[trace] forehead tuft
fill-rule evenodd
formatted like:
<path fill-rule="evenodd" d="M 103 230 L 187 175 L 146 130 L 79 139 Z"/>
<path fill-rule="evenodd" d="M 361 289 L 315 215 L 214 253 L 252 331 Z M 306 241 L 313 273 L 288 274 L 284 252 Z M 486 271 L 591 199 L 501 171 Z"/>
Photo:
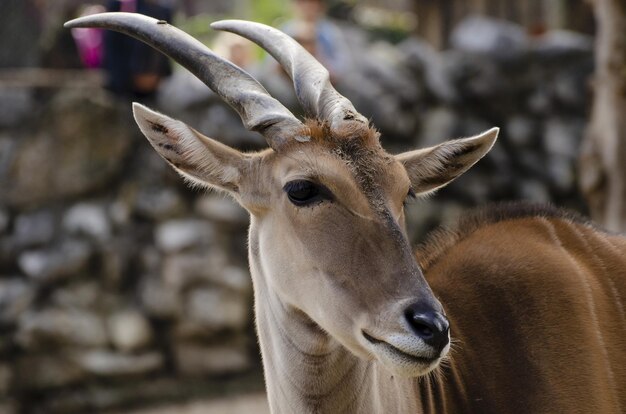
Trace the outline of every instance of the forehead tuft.
<path fill-rule="evenodd" d="M 380 144 L 380 134 L 376 129 L 356 122 L 350 123 L 338 131 L 332 131 L 327 123 L 309 119 L 306 123 L 307 135 L 311 137 L 310 141 L 304 143 L 296 142 L 291 143 L 292 149 L 306 150 L 307 146 L 313 150 L 312 146 L 343 161 L 352 175 L 356 183 L 374 206 L 382 202 L 382 193 L 381 189 L 382 181 L 387 174 L 390 164 L 394 162 L 395 158 L 384 150 Z"/>

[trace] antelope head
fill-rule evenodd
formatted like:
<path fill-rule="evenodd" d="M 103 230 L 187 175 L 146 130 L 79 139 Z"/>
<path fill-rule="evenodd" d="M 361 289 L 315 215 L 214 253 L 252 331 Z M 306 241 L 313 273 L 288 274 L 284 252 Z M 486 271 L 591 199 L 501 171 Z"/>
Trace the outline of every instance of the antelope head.
<path fill-rule="evenodd" d="M 262 133 L 271 148 L 258 153 L 245 154 L 205 136 L 185 124 L 137 104 L 132 105 L 136 122 L 157 152 L 179 173 L 194 184 L 221 190 L 230 194 L 251 214 L 250 259 L 257 300 L 273 300 L 300 315 L 360 358 L 377 360 L 393 373 L 405 376 L 423 375 L 435 368 L 449 350 L 449 325 L 442 307 L 427 284 L 417 264 L 406 236 L 403 206 L 407 199 L 434 191 L 458 177 L 488 152 L 498 135 L 495 128 L 479 135 L 397 155 L 390 155 L 381 147 L 378 133 L 330 83 L 327 70 L 295 41 L 280 31 L 261 24 L 233 20 L 214 23 L 212 28 L 236 33 L 258 44 L 276 58 L 293 80 L 297 96 L 308 117 L 304 122 L 296 118 L 245 71 L 217 56 L 202 44 L 178 29 L 151 18 L 135 14 L 107 13 L 80 18 L 67 23 L 65 27 L 102 27 L 122 32 L 144 41 L 182 64 L 238 112 L 246 128 Z M 258 291 L 273 298 L 259 297 Z"/>

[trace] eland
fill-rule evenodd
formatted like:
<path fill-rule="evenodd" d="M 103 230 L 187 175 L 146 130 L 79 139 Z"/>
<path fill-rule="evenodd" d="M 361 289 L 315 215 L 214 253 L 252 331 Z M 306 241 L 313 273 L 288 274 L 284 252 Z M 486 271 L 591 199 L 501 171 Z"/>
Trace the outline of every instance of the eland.
<path fill-rule="evenodd" d="M 66 27 L 99 27 L 119 31 L 144 41 L 182 64 L 238 112 L 245 126 L 265 136 L 270 148 L 257 153 L 243 153 L 205 136 L 185 124 L 134 103 L 134 118 L 154 149 L 189 182 L 229 193 L 250 213 L 249 262 L 253 280 L 256 322 L 270 406 L 273 413 L 622 413 L 626 411 L 626 238 L 601 231 L 582 219 L 552 208 L 521 205 L 493 207 L 465 218 L 456 228 L 437 231 L 414 252 L 407 240 L 404 211 L 405 200 L 433 192 L 461 175 L 490 150 L 499 131 L 495 128 L 478 135 L 392 156 L 381 147 L 378 133 L 330 83 L 328 71 L 291 38 L 276 29 L 256 23 L 232 20 L 213 23 L 212 28 L 233 32 L 259 44 L 281 64 L 294 83 L 296 94 L 308 118 L 303 121 L 294 116 L 245 71 L 221 58 L 192 37 L 162 21 L 135 14 L 107 13 L 69 21 Z"/>

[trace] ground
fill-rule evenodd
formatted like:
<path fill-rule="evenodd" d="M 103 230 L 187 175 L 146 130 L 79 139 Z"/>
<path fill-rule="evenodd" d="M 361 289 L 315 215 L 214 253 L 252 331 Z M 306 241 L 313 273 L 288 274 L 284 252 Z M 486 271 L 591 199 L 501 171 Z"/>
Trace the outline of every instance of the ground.
<path fill-rule="evenodd" d="M 244 413 L 265 414 L 269 414 L 269 409 L 266 396 L 262 393 L 255 393 L 223 399 L 200 400 L 153 408 L 128 411 L 119 411 L 113 412 L 110 414 L 239 414 Z"/>

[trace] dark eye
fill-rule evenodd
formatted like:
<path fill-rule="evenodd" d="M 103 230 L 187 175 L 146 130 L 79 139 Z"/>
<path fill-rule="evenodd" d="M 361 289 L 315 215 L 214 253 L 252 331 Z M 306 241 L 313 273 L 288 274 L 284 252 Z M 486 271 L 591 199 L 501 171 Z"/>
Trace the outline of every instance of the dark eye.
<path fill-rule="evenodd" d="M 296 180 L 287 183 L 284 187 L 284 189 L 290 201 L 297 206 L 306 206 L 323 201 L 325 199 L 329 199 L 330 193 L 326 188 L 310 181 L 304 180 Z"/>

